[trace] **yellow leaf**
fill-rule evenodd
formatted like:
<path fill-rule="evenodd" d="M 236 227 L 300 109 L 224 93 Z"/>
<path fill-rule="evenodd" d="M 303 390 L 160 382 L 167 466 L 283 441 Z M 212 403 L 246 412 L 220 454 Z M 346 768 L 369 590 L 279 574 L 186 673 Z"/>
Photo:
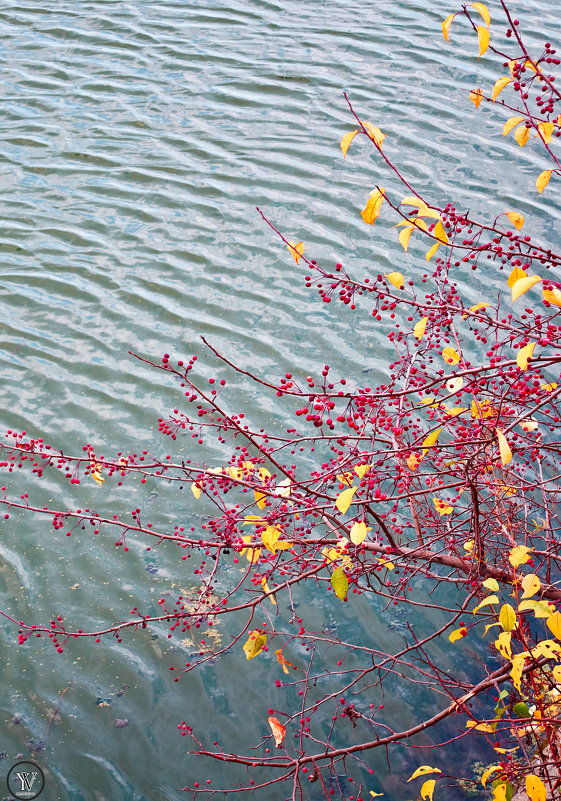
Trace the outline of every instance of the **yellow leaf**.
<path fill-rule="evenodd" d="M 552 122 L 543 122 L 538 125 L 538 132 L 540 133 L 535 135 L 537 136 L 541 134 L 541 137 L 545 143 L 545 144 L 549 144 L 555 130 L 555 124 Z"/>
<path fill-rule="evenodd" d="M 402 289 L 404 286 L 404 277 L 402 273 L 398 272 L 392 272 L 385 275 L 386 279 L 393 285 L 398 289 Z"/>
<path fill-rule="evenodd" d="M 542 384 L 541 383 L 540 388 L 545 391 L 552 391 L 557 388 L 558 384 L 555 382 L 551 382 L 553 383 L 546 384 Z"/>
<path fill-rule="evenodd" d="M 493 801 L 506 801 L 507 798 L 506 793 L 507 783 L 505 782 L 497 785 L 493 790 Z"/>
<path fill-rule="evenodd" d="M 447 502 L 437 498 L 433 498 L 433 502 L 435 506 L 436 510 L 440 516 L 451 514 L 453 511 L 453 507 Z"/>
<path fill-rule="evenodd" d="M 474 306 L 470 307 L 469 312 L 477 312 L 490 305 L 489 303 L 485 302 L 480 302 L 480 303 L 474 305 Z M 466 319 L 468 317 L 467 313 L 462 315 L 462 320 Z"/>
<path fill-rule="evenodd" d="M 443 359 L 448 363 L 454 365 L 460 363 L 460 356 L 453 347 L 447 347 L 443 349 L 442 354 Z"/>
<path fill-rule="evenodd" d="M 362 479 L 366 473 L 370 470 L 371 465 L 369 464 L 360 464 L 362 465 L 357 465 L 353 468 L 359 479 Z"/>
<path fill-rule="evenodd" d="M 281 535 L 281 529 L 277 526 L 266 526 L 265 530 L 261 534 L 261 538 L 264 545 L 267 549 L 273 553 L 275 553 L 275 546 Z"/>
<path fill-rule="evenodd" d="M 97 470 L 95 470 L 90 473 L 93 480 L 101 486 L 105 480 L 105 477 Z"/>
<path fill-rule="evenodd" d="M 415 226 L 411 225 L 402 229 L 399 235 L 399 240 L 404 249 L 405 253 L 407 251 L 410 238 Z"/>
<path fill-rule="evenodd" d="M 372 125 L 370 122 L 361 121 L 361 123 L 367 131 L 370 138 L 377 146 L 377 147 L 381 148 L 383 141 L 386 137 L 377 126 Z"/>
<path fill-rule="evenodd" d="M 514 283 L 511 290 L 512 292 L 512 300 L 515 301 L 522 295 L 526 293 L 529 289 L 542 280 L 538 275 L 534 275 L 521 278 Z"/>
<path fill-rule="evenodd" d="M 468 99 L 473 102 L 476 108 L 478 108 L 483 99 L 483 96 L 480 89 L 478 89 L 469 91 Z"/>
<path fill-rule="evenodd" d="M 488 28 L 481 26 L 476 26 L 478 36 L 479 48 L 479 58 L 485 53 L 489 45 L 489 39 L 490 37 Z"/>
<path fill-rule="evenodd" d="M 199 499 L 201 494 L 201 489 L 196 483 L 192 483 L 191 486 L 191 490 L 193 494 L 196 499 Z"/>
<path fill-rule="evenodd" d="M 499 446 L 499 450 L 503 466 L 509 463 L 512 459 L 513 454 L 509 445 L 503 433 L 499 428 L 495 428 Z"/>
<path fill-rule="evenodd" d="M 512 667 L 510 673 L 514 685 L 520 694 L 522 694 L 521 679 L 525 661 L 525 657 L 522 655 L 514 655 L 512 659 Z"/>
<path fill-rule="evenodd" d="M 492 578 L 489 578 L 482 582 L 482 586 L 494 592 L 498 592 L 499 590 L 499 585 L 496 579 Z"/>
<path fill-rule="evenodd" d="M 432 801 L 434 789 L 436 781 L 435 779 L 429 779 L 423 783 L 422 788 L 421 786 L 420 796 L 423 801 L 427 801 L 425 800 L 428 799 L 428 801 Z"/>
<path fill-rule="evenodd" d="M 425 256 L 427 262 L 429 261 L 436 252 L 440 246 L 441 242 L 436 242 L 427 252 Z"/>
<path fill-rule="evenodd" d="M 261 582 L 262 588 L 265 593 L 269 593 L 270 589 L 265 578 L 263 578 Z M 273 605 L 277 605 L 277 602 L 274 596 L 275 595 L 272 595 L 268 597 Z"/>
<path fill-rule="evenodd" d="M 262 650 L 267 641 L 267 637 L 265 633 L 261 633 L 256 629 L 251 632 L 247 641 L 242 647 L 248 661 L 258 655 Z"/>
<path fill-rule="evenodd" d="M 428 320 L 428 316 L 424 316 L 421 320 L 417 322 L 413 330 L 413 334 L 417 340 L 421 340 L 425 332 Z"/>
<path fill-rule="evenodd" d="M 254 495 L 256 503 L 259 509 L 263 509 L 266 505 L 266 498 L 267 496 L 263 493 L 257 490 L 254 490 Z"/>
<path fill-rule="evenodd" d="M 340 143 L 340 146 L 344 157 L 345 157 L 349 147 L 354 138 L 358 133 L 358 129 L 357 129 L 344 135 Z"/>
<path fill-rule="evenodd" d="M 473 609 L 472 613 L 474 614 L 482 608 L 489 605 L 494 605 L 499 603 L 499 599 L 497 595 L 491 595 L 484 599 Z"/>
<path fill-rule="evenodd" d="M 345 514 L 349 508 L 352 501 L 354 495 L 358 487 L 352 487 L 346 489 L 339 493 L 335 503 L 336 507 L 341 514 Z"/>
<path fill-rule="evenodd" d="M 383 793 L 379 793 L 372 791 L 370 791 L 370 795 L 373 797 L 377 797 L 385 795 Z"/>
<path fill-rule="evenodd" d="M 436 223 L 434 227 L 434 234 L 438 240 L 442 243 L 446 244 L 449 240 L 442 223 L 440 219 Z"/>
<path fill-rule="evenodd" d="M 298 265 L 300 258 L 305 251 L 305 247 L 303 242 L 296 243 L 290 240 L 287 246 L 289 251 L 295 260 Z"/>
<path fill-rule="evenodd" d="M 553 305 L 561 306 L 561 293 L 558 288 L 554 287 L 553 289 L 543 289 L 543 299 Z"/>
<path fill-rule="evenodd" d="M 446 383 L 446 391 L 450 394 L 454 394 L 460 390 L 463 386 L 464 380 L 462 376 L 458 376 L 448 380 Z"/>
<path fill-rule="evenodd" d="M 453 643 L 467 635 L 467 631 L 463 626 L 462 628 L 456 629 L 451 632 L 448 638 L 451 643 Z"/>
<path fill-rule="evenodd" d="M 439 435 L 443 429 L 439 428 L 430 433 L 423 441 L 422 446 L 425 451 L 437 442 Z"/>
<path fill-rule="evenodd" d="M 509 561 L 512 566 L 516 568 L 523 564 L 527 563 L 531 559 L 530 555 L 531 549 L 526 546 L 518 545 L 511 549 L 509 553 Z"/>
<path fill-rule="evenodd" d="M 483 774 L 481 778 L 481 782 L 484 788 L 488 779 L 492 774 L 498 771 L 502 770 L 501 765 L 496 765 L 487 769 Z"/>
<path fill-rule="evenodd" d="M 527 419 L 522 421 L 518 424 L 523 430 L 527 432 L 531 432 L 537 429 L 539 424 L 538 422 L 532 418 Z"/>
<path fill-rule="evenodd" d="M 507 281 L 509 288 L 512 288 L 513 286 L 518 280 L 527 276 L 527 273 L 519 267 L 515 267 L 511 272 Z"/>
<path fill-rule="evenodd" d="M 541 172 L 536 181 L 536 186 L 540 195 L 549 182 L 551 177 L 552 169 Z"/>
<path fill-rule="evenodd" d="M 524 219 L 523 215 L 518 212 L 514 211 L 506 212 L 508 218 L 516 228 L 517 230 L 521 229 L 524 223 Z"/>
<path fill-rule="evenodd" d="M 528 141 L 530 136 L 530 129 L 525 125 L 521 125 L 516 128 L 514 135 L 515 139 L 522 148 Z"/>
<path fill-rule="evenodd" d="M 381 206 L 384 199 L 384 189 L 383 187 L 379 190 L 373 190 L 367 203 L 361 214 L 364 221 L 368 224 L 373 225 L 380 213 Z"/>
<path fill-rule="evenodd" d="M 419 211 L 427 210 L 427 207 L 424 201 L 420 198 L 416 196 L 407 196 L 402 200 L 400 205 L 412 206 L 419 209 Z"/>
<path fill-rule="evenodd" d="M 530 343 L 519 350 L 516 359 L 518 367 L 523 371 L 527 371 L 529 360 L 532 356 L 536 343 Z"/>
<path fill-rule="evenodd" d="M 477 10 L 482 17 L 486 25 L 489 26 L 490 24 L 490 15 L 487 6 L 482 3 L 478 2 L 473 2 L 475 3 L 471 3 L 471 7 Z"/>
<path fill-rule="evenodd" d="M 466 722 L 466 728 L 485 733 L 491 733 L 495 730 L 492 725 L 485 723 L 479 723 L 475 721 L 471 720 Z"/>
<path fill-rule="evenodd" d="M 429 774 L 434 773 L 443 773 L 440 769 L 424 765 L 418 768 L 414 772 L 407 781 L 408 782 L 419 777 L 420 776 Z"/>
<path fill-rule="evenodd" d="M 523 591 L 522 599 L 530 598 L 538 592 L 541 588 L 541 584 L 540 580 L 537 575 L 533 574 L 527 574 L 522 578 L 521 584 Z"/>
<path fill-rule="evenodd" d="M 499 634 L 497 639 L 495 642 L 495 646 L 504 658 L 509 660 L 512 658 L 511 643 L 511 635 L 510 631 L 504 631 Z"/>
<path fill-rule="evenodd" d="M 531 656 L 540 656 L 549 659 L 557 657 L 561 649 L 561 646 L 553 640 L 541 640 L 531 651 Z"/>
<path fill-rule="evenodd" d="M 492 406 L 491 402 L 487 400 L 481 401 L 473 400 L 471 406 L 471 414 L 472 418 L 482 419 L 495 416 L 496 412 L 495 408 Z"/>
<path fill-rule="evenodd" d="M 418 456 L 414 454 L 410 454 L 407 458 L 407 464 L 410 470 L 414 471 L 423 460 L 423 456 Z"/>
<path fill-rule="evenodd" d="M 258 561 L 261 552 L 261 548 L 255 548 L 254 546 L 242 549 L 241 554 L 242 556 L 245 555 L 247 560 L 251 563 L 254 563 Z M 244 543 L 250 543 L 252 538 L 250 534 L 247 536 L 243 536 L 242 539 Z"/>
<path fill-rule="evenodd" d="M 547 619 L 551 613 L 551 609 L 547 603 L 534 600 L 524 600 L 518 605 L 519 612 L 523 612 L 529 610 L 533 611 L 536 618 Z"/>
<path fill-rule="evenodd" d="M 556 611 L 547 619 L 546 623 L 548 627 L 557 639 L 561 640 L 561 612 Z"/>
<path fill-rule="evenodd" d="M 353 523 L 353 524 L 350 530 L 349 537 L 352 543 L 357 546 L 361 544 L 366 538 L 368 530 L 370 530 L 370 527 L 367 527 L 365 522 L 361 521 Z"/>
<path fill-rule="evenodd" d="M 524 116 L 516 116 L 508 119 L 505 124 L 503 128 L 503 136 L 506 136 L 515 127 L 524 120 Z"/>
<path fill-rule="evenodd" d="M 272 731 L 276 746 L 281 747 L 286 734 L 286 730 L 285 726 L 278 721 L 276 717 L 270 716 L 268 718 L 268 722 Z"/>
<path fill-rule="evenodd" d="M 533 774 L 528 774 L 525 781 L 526 787 L 526 791 L 530 801 L 546 801 L 546 787 L 540 778 Z"/>
<path fill-rule="evenodd" d="M 492 100 L 494 103 L 500 92 L 513 80 L 509 77 L 501 77 L 494 85 L 492 92 Z"/>
<path fill-rule="evenodd" d="M 449 32 L 451 24 L 456 14 L 451 14 L 442 22 L 442 26 L 443 36 L 446 41 L 449 42 Z"/>
<path fill-rule="evenodd" d="M 501 608 L 499 615 L 499 621 L 501 625 L 505 632 L 511 632 L 515 628 L 517 620 L 515 611 L 510 604 L 504 604 Z"/>

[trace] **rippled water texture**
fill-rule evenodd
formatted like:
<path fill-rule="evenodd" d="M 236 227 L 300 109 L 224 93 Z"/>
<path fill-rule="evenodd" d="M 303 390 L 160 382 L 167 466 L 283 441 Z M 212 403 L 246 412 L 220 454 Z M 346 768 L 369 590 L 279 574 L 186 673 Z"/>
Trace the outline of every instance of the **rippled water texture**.
<path fill-rule="evenodd" d="M 0 186 L 1 190 L 0 281 L 1 426 L 25 430 L 75 454 L 87 440 L 100 452 L 170 447 L 155 434 L 155 420 L 178 402 L 175 388 L 127 355 L 130 350 L 158 359 L 164 351 L 183 356 L 201 352 L 201 333 L 234 360 L 272 377 L 290 370 L 305 374 L 324 362 L 360 381 L 381 378 L 387 351 L 384 326 L 375 322 L 366 303 L 355 313 L 322 303 L 303 286 L 302 272 L 254 210 L 258 205 L 289 238 L 306 241 L 307 253 L 328 263 L 343 260 L 358 276 L 398 268 L 413 278 L 424 270 L 424 250 L 413 244 L 406 259 L 387 220 L 370 229 L 358 214 L 375 182 L 396 188 L 366 146 L 358 142 L 344 162 L 337 142 L 353 125 L 342 92 L 347 90 L 359 113 L 387 132 L 386 150 L 430 198 L 456 197 L 462 207 L 492 215 L 513 207 L 526 215 L 528 231 L 554 241 L 560 210 L 533 190 L 536 174 L 545 168 L 537 147 L 520 148 L 500 135 L 504 110 L 471 106 L 464 90 L 493 83 L 501 72 L 496 58 L 487 55 L 477 64 L 475 39 L 464 24 L 453 25 L 451 45 L 443 43 L 439 22 L 456 7 L 453 0 L 425 3 L 403 0 L 188 2 L 25 0 L 0 6 Z M 48 772 L 44 799 L 177 799 L 180 788 L 207 769 L 195 765 L 175 727 L 183 717 L 209 721 L 209 736 L 236 739 L 246 747 L 257 742 L 270 681 L 265 664 L 248 668 L 234 656 L 207 672 L 174 685 L 168 671 L 193 648 L 189 640 L 171 645 L 162 630 L 99 644 L 76 644 L 62 658 L 40 640 L 17 650 L 14 629 L 3 624 L 2 767 L 32 752 Z M 0 603 L 17 618 L 48 620 L 54 613 L 92 629 L 121 618 L 135 605 L 154 612 L 154 599 L 191 582 L 176 555 L 132 541 L 129 555 L 113 547 L 108 533 L 98 540 L 80 532 L 67 539 L 44 520 L 13 514 L 0 528 Z M 198 524 L 192 502 L 169 491 L 144 487 L 121 497 L 116 488 L 73 488 L 54 477 L 23 487 L 36 502 L 66 508 L 90 502 L 106 511 L 137 499 L 156 523 L 172 519 Z M 291 412 L 238 378 L 232 383 L 248 414 L 265 425 L 286 423 Z M 536 40 L 544 29 L 559 39 L 556 3 L 526 0 L 520 18 Z M 466 276 L 464 291 L 475 302 L 493 289 L 477 273 Z M 395 694 L 393 713 L 407 723 L 413 699 Z M 324 605 L 309 599 L 319 627 L 326 625 Z M 385 785 L 395 801 L 404 799 L 393 777 Z M 190 439 L 174 444 L 174 453 L 193 454 Z M 210 767 L 216 787 L 227 782 L 227 773 Z M 381 622 L 373 637 L 398 637 Z M 382 754 L 371 762 L 386 780 Z"/>

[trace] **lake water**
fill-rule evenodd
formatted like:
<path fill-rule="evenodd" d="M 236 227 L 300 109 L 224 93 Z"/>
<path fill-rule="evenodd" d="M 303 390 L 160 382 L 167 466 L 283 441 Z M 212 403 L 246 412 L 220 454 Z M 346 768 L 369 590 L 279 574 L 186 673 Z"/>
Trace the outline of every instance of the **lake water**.
<path fill-rule="evenodd" d="M 534 178 L 546 166 L 535 144 L 523 149 L 500 134 L 506 111 L 468 103 L 466 89 L 491 86 L 502 73 L 499 59 L 487 54 L 478 64 L 476 39 L 463 22 L 454 22 L 449 46 L 443 42 L 439 22 L 457 7 L 452 0 L 270 1 L 24 0 L 0 7 L 0 184 L 2 199 L 0 282 L 1 427 L 24 430 L 74 454 L 88 441 L 102 454 L 145 448 L 163 454 L 171 445 L 158 436 L 156 420 L 180 402 L 175 386 L 128 355 L 129 350 L 157 360 L 166 351 L 179 357 L 199 354 L 204 375 L 217 369 L 200 344 L 201 333 L 232 360 L 273 379 L 287 371 L 304 375 L 327 362 L 341 375 L 382 379 L 387 350 L 384 325 L 375 323 L 366 302 L 352 315 L 334 303 L 328 307 L 303 285 L 303 272 L 255 212 L 258 205 L 288 238 L 306 243 L 306 253 L 329 264 L 341 260 L 359 276 L 398 269 L 412 278 L 424 269 L 424 250 L 415 245 L 405 257 L 386 216 L 372 229 L 359 216 L 374 184 L 393 185 L 370 150 L 357 142 L 344 162 L 338 145 L 343 134 L 354 127 L 342 93 L 347 90 L 359 114 L 387 132 L 385 148 L 420 189 L 437 202 L 447 197 L 490 217 L 512 207 L 524 213 L 528 232 L 555 242 L 561 214 L 555 191 L 538 196 Z M 169 669 L 191 651 L 191 641 L 168 641 L 163 630 L 139 632 L 116 642 L 72 644 L 61 657 L 41 639 L 17 648 L 14 628 L 2 623 L 1 778 L 19 755 L 34 757 L 47 771 L 46 801 L 177 799 L 185 796 L 177 789 L 208 773 L 217 787 L 226 785 L 229 771 L 193 761 L 175 725 L 183 719 L 208 720 L 208 739 L 227 738 L 247 748 L 259 740 L 271 682 L 267 664 L 230 657 L 211 669 L 173 684 Z M 0 605 L 16 618 L 39 622 L 61 613 L 70 624 L 96 628 L 123 618 L 134 605 L 153 613 L 157 597 L 191 586 L 192 575 L 168 548 L 146 553 L 144 542 L 131 540 L 128 555 L 115 548 L 108 532 L 98 539 L 80 531 L 68 539 L 45 519 L 14 513 L 0 525 Z M 193 499 L 155 487 L 73 487 L 56 475 L 38 481 L 4 478 L 13 494 L 29 493 L 31 501 L 64 509 L 90 503 L 106 511 L 140 505 L 155 523 L 200 521 Z M 254 422 L 282 427 L 291 421 L 291 410 L 234 376 L 234 395 Z M 560 25 L 555 3 L 527 0 L 519 14 L 531 40 L 559 40 Z M 376 775 L 371 787 L 398 801 L 413 798 L 398 780 L 410 757 L 398 749 L 389 780 L 383 754 L 371 758 Z M 405 725 L 427 700 L 394 689 L 393 720 Z M 478 273 L 467 275 L 463 292 L 476 303 L 493 288 Z M 175 457 L 220 458 L 210 445 L 198 454 L 188 437 L 172 445 Z M 308 601 L 319 629 L 333 611 L 312 597 Z M 371 636 L 396 637 L 380 619 Z M 347 625 L 360 636 L 360 622 L 349 613 Z M 477 754 L 461 753 L 467 770 Z M 494 25 L 499 4 L 489 3 Z"/>

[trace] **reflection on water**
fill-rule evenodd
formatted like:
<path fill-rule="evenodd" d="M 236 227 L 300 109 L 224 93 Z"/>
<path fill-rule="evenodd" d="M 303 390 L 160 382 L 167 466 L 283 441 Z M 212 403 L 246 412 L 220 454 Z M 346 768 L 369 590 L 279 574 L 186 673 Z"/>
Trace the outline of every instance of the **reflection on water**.
<path fill-rule="evenodd" d="M 320 303 L 303 285 L 301 272 L 255 213 L 258 205 L 288 237 L 306 242 L 307 252 L 327 263 L 342 260 L 356 271 L 423 271 L 424 255 L 413 246 L 406 259 L 384 220 L 370 231 L 358 214 L 381 169 L 361 144 L 343 162 L 337 142 L 352 125 L 342 92 L 347 90 L 358 110 L 389 134 L 385 144 L 412 178 L 436 198 L 455 194 L 468 209 L 516 207 L 526 215 L 529 232 L 551 237 L 560 216 L 558 207 L 544 216 L 539 196 L 527 192 L 541 163 L 534 149 L 522 152 L 499 134 L 500 110 L 470 108 L 463 89 L 497 78 L 492 56 L 477 62 L 473 37 L 458 27 L 449 46 L 442 46 L 439 21 L 453 9 L 448 0 L 427 5 L 410 0 L 239 2 L 152 2 L 105 0 L 23 2 L 0 9 L 0 185 L 3 200 L 0 239 L 0 349 L 3 375 L 0 423 L 7 428 L 24 429 L 75 454 L 89 440 L 99 452 L 165 447 L 155 433 L 155 419 L 177 403 L 177 390 L 127 354 L 129 350 L 157 358 L 166 350 L 183 356 L 201 352 L 201 333 L 239 363 L 269 376 L 309 371 L 319 361 L 347 375 L 379 377 L 384 369 L 386 334 L 363 307 L 354 315 Z M 192 641 L 168 641 L 165 630 L 130 634 L 121 642 L 75 642 L 62 657 L 39 640 L 16 649 L 13 627 L 2 627 L 5 686 L 2 702 L 4 766 L 32 753 L 47 771 L 46 801 L 53 799 L 177 799 L 178 789 L 198 774 L 175 727 L 181 718 L 209 720 L 209 734 L 250 746 L 259 739 L 258 729 L 272 692 L 267 663 L 242 665 L 233 656 L 175 685 L 167 669 L 190 655 Z M 118 620 L 134 605 L 154 613 L 156 599 L 192 581 L 181 562 L 162 546 L 147 556 L 144 543 L 133 541 L 126 557 L 109 539 L 77 532 L 67 539 L 45 521 L 13 513 L 0 530 L 0 591 L 2 608 L 19 618 L 49 620 L 55 613 L 86 629 Z M 146 506 L 155 525 L 177 518 L 199 525 L 190 500 L 162 488 L 73 487 L 51 475 L 25 487 L 36 503 L 66 508 L 90 501 L 105 510 Z M 286 425 L 291 412 L 237 379 L 231 384 L 236 401 L 260 424 Z M 524 5 L 533 32 L 560 27 L 549 2 L 535 0 Z M 420 708 L 429 700 L 406 698 L 398 685 L 389 704 L 396 723 L 407 724 L 412 704 Z M 372 637 L 400 638 L 400 618 L 380 623 L 375 610 L 364 610 Z M 393 775 L 388 780 L 382 755 L 370 760 L 396 801 L 406 798 Z M 306 599 L 319 630 L 329 624 L 326 604 Z M 464 291 L 479 301 L 480 276 L 469 275 Z M 211 766 L 215 787 L 226 785 L 227 771 Z M 522 162 L 522 186 L 514 184 L 511 160 Z M 344 624 L 358 637 L 365 635 L 351 613 Z M 180 456 L 192 451 L 190 439 L 173 444 Z M 397 778 L 406 755 L 397 750 L 394 765 Z"/>

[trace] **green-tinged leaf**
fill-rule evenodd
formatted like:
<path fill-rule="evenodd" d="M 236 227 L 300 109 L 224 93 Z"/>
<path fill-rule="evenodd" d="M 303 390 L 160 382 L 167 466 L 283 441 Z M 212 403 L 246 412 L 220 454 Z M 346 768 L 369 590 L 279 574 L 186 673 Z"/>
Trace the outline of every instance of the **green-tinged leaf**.
<path fill-rule="evenodd" d="M 338 567 L 333 572 L 331 578 L 331 584 L 335 593 L 339 599 L 344 600 L 347 594 L 349 583 L 346 575 L 342 567 Z"/>
<path fill-rule="evenodd" d="M 499 590 L 499 585 L 495 578 L 487 578 L 482 584 L 482 586 L 489 590 L 493 592 L 498 592 Z"/>
<path fill-rule="evenodd" d="M 246 659 L 249 660 L 255 657 L 261 652 L 267 641 L 267 634 L 261 633 L 256 629 L 251 632 L 247 641 L 243 646 L 243 650 L 246 656 Z"/>
<path fill-rule="evenodd" d="M 516 703 L 513 707 L 513 711 L 517 718 L 530 718 L 531 716 L 528 705 L 524 702 L 521 701 Z"/>
<path fill-rule="evenodd" d="M 350 530 L 349 538 L 352 543 L 357 546 L 361 544 L 366 538 L 369 527 L 367 527 L 365 522 L 361 521 L 353 523 Z"/>
<path fill-rule="evenodd" d="M 536 618 L 540 618 L 547 619 L 551 614 L 551 609 L 547 602 L 532 600 L 522 600 L 518 608 L 519 612 L 529 611 L 529 610 L 534 612 Z"/>
<path fill-rule="evenodd" d="M 502 606 L 499 615 L 499 621 L 505 632 L 509 632 L 516 627 L 517 620 L 515 611 L 511 605 L 507 603 Z"/>

